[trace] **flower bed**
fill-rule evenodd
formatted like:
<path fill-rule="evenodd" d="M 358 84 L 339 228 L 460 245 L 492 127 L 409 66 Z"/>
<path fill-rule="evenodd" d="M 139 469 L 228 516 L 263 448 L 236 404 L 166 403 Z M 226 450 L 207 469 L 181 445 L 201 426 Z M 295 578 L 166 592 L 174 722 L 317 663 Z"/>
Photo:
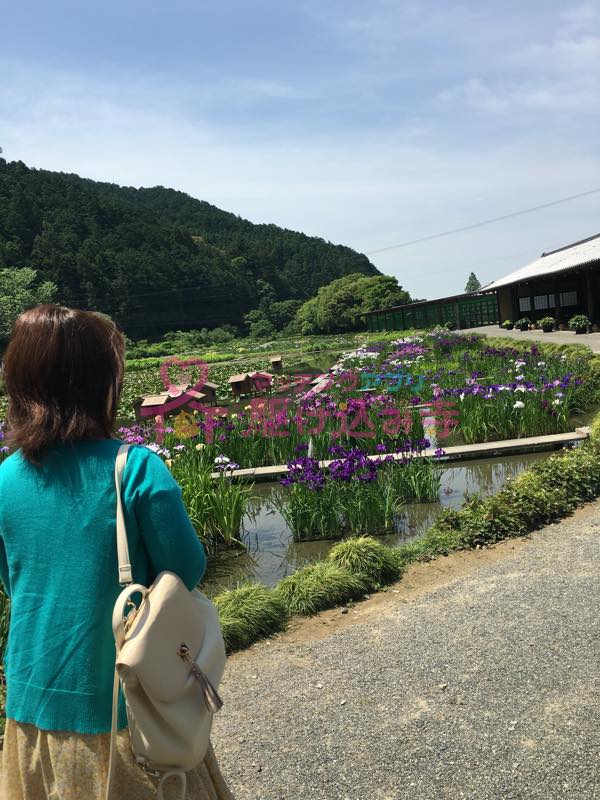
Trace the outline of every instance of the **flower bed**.
<path fill-rule="evenodd" d="M 188 416 L 183 437 L 177 420 L 161 430 L 150 424 L 120 429 L 125 438 L 157 446 L 166 459 L 174 456 L 174 447 L 204 443 L 213 459 L 223 455 L 243 468 L 285 463 L 295 458 L 298 446 L 310 444 L 312 457 L 323 460 L 329 458 L 332 445 L 350 449 L 358 444 L 366 453 L 393 452 L 406 440 L 427 438 L 466 444 L 563 432 L 572 428 L 572 418 L 596 406 L 600 387 L 600 359 L 582 348 L 519 344 L 507 348 L 505 340 L 489 340 L 476 335 L 444 331 L 374 343 L 346 353 L 333 365 L 320 392 L 299 377 L 287 394 L 255 397 L 237 407 L 207 409 L 206 413 Z"/>
<path fill-rule="evenodd" d="M 398 460 L 390 454 L 376 458 L 369 458 L 359 447 L 346 450 L 340 447 L 331 448 L 336 457 L 326 469 L 320 467 L 317 460 L 304 455 L 288 463 L 289 474 L 279 482 L 288 490 L 279 503 L 279 510 L 291 529 L 295 540 L 318 538 L 341 538 L 345 535 L 369 532 L 380 534 L 393 530 L 403 504 L 412 500 L 427 502 L 437 500 L 440 487 L 441 469 L 437 461 L 444 453 L 440 448 L 434 458 L 417 458 L 429 444 L 426 439 L 415 443 L 406 442 Z"/>

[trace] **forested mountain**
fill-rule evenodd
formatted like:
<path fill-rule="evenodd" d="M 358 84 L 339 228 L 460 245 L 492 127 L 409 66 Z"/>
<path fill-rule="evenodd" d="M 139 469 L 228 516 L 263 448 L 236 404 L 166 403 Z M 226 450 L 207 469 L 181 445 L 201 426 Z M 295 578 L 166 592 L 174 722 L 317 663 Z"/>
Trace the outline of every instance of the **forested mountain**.
<path fill-rule="evenodd" d="M 42 281 L 52 281 L 58 286 L 60 303 L 101 310 L 114 316 L 132 337 L 148 336 L 176 328 L 210 328 L 226 323 L 241 325 L 244 314 L 257 307 L 266 290 L 278 300 L 304 300 L 316 294 L 319 287 L 350 273 L 380 274 L 367 258 L 349 248 L 267 224 L 257 225 L 183 193 L 162 187 L 139 189 L 92 181 L 78 176 L 28 168 L 24 163 L 0 161 L 0 267 L 33 267 Z"/>

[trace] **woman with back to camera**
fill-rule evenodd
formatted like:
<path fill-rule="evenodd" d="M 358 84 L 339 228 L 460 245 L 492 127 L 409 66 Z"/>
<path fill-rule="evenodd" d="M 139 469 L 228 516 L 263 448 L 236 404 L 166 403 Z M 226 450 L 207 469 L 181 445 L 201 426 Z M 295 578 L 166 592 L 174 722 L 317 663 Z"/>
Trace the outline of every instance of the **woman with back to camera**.
<path fill-rule="evenodd" d="M 115 650 L 111 621 L 114 603 L 121 590 L 117 576 L 114 465 L 120 441 L 113 436 L 124 371 L 124 338 L 113 323 L 99 314 L 46 304 L 23 313 L 15 323 L 4 361 L 4 381 L 9 403 L 8 414 L 9 442 L 13 453 L 0 465 L 0 578 L 11 601 L 11 621 L 5 659 L 7 717 L 0 776 L 1 800 L 104 800 L 108 766 Z M 192 590 L 201 579 L 206 565 L 205 553 L 188 518 L 179 487 L 160 457 L 141 445 L 130 449 L 123 476 L 122 493 L 131 560 L 136 581 L 148 586 L 161 570 L 173 571 Z M 156 797 L 157 781 L 138 768 L 131 753 L 123 697 L 119 707 L 118 757 L 111 796 L 118 800 L 150 800 Z M 210 747 L 202 765 L 188 773 L 186 800 L 233 800 Z"/>

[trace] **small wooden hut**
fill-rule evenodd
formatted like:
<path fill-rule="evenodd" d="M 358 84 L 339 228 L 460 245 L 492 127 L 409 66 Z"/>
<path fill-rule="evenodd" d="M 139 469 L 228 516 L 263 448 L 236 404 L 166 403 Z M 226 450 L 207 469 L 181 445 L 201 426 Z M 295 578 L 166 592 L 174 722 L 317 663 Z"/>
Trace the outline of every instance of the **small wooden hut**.
<path fill-rule="evenodd" d="M 216 393 L 218 389 L 218 384 L 208 381 L 207 380 L 201 388 L 202 393 L 204 394 L 207 402 L 213 405 L 216 405 L 217 399 Z"/>
<path fill-rule="evenodd" d="M 270 358 L 270 362 L 273 372 L 277 374 L 281 374 L 283 368 L 282 355 L 275 355 Z"/>
<path fill-rule="evenodd" d="M 163 392 L 152 395 L 141 396 L 132 404 L 137 421 L 143 421 L 159 416 L 164 418 L 179 414 L 182 410 L 193 411 L 188 405 L 189 401 L 203 402 L 207 402 L 207 396 L 203 393 L 187 387 L 189 386 L 183 384 L 172 387 L 169 392 Z M 178 397 L 184 392 L 186 393 L 186 402 L 169 409 L 172 400 Z"/>
<path fill-rule="evenodd" d="M 253 385 L 249 373 L 242 373 L 240 374 L 233 375 L 228 379 L 228 383 L 231 389 L 234 398 L 253 393 Z"/>

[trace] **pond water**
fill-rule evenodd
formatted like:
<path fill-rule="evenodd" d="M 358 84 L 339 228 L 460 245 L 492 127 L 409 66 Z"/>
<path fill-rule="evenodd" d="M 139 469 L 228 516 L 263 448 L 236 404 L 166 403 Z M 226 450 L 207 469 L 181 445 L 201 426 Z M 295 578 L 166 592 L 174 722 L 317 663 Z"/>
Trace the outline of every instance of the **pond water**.
<path fill-rule="evenodd" d="M 208 594 L 213 595 L 224 589 L 233 588 L 243 581 L 256 581 L 271 586 L 303 565 L 324 557 L 336 540 L 321 540 L 295 543 L 285 520 L 273 505 L 273 498 L 285 490 L 278 484 L 257 484 L 254 488 L 255 499 L 251 513 L 244 520 L 243 541 L 246 549 L 221 552 L 211 560 L 203 588 Z M 396 545 L 422 535 L 433 523 L 442 508 L 459 508 L 468 496 L 477 493 L 488 495 L 497 491 L 506 480 L 520 473 L 536 461 L 548 457 L 552 453 L 544 452 L 468 462 L 459 466 L 449 466 L 443 473 L 438 502 L 406 504 L 399 516 L 396 533 L 380 537 L 383 542 Z"/>

